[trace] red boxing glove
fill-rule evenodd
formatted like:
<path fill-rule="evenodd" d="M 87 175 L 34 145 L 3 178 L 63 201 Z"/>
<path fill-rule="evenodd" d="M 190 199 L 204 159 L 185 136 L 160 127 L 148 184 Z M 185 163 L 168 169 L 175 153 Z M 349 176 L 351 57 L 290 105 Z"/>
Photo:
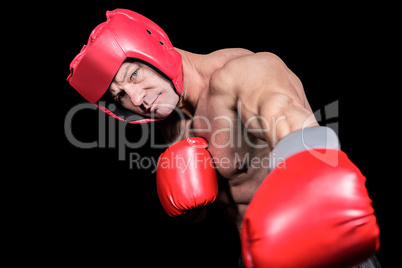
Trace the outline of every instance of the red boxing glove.
<path fill-rule="evenodd" d="M 211 203 L 216 199 L 218 192 L 217 176 L 210 154 L 206 149 L 209 144 L 202 138 L 193 137 L 174 143 L 159 157 L 156 177 L 158 196 L 166 212 L 171 216 L 180 215 L 191 209 Z"/>
<path fill-rule="evenodd" d="M 250 203 L 243 220 L 242 233 L 242 252 L 246 267 L 352 267 L 364 261 L 375 253 L 379 246 L 379 230 L 369 196 L 365 186 L 365 178 L 354 164 L 347 158 L 346 154 L 341 151 L 316 144 L 312 147 L 325 149 L 303 150 L 285 157 L 281 165 L 273 169 L 263 182 Z M 285 137 L 282 144 L 277 146 L 282 147 L 287 141 L 293 147 L 301 140 L 304 148 L 309 147 L 304 142 L 309 133 L 328 131 L 320 127 L 308 131 L 302 135 L 303 130 L 289 138 Z M 317 144 L 317 137 L 313 135 L 313 141 Z"/>

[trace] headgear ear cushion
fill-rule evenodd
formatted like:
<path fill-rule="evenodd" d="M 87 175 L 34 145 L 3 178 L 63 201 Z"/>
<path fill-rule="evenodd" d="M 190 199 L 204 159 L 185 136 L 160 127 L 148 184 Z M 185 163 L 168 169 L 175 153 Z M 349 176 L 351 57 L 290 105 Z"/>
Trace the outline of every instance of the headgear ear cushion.
<path fill-rule="evenodd" d="M 157 25 L 147 18 L 135 12 L 124 9 L 118 9 L 106 12 L 107 20 L 96 27 L 90 34 L 87 45 L 82 48 L 80 53 L 74 58 L 70 65 L 70 74 L 67 79 L 72 86 L 87 100 L 92 103 L 96 103 L 100 109 L 117 118 L 126 121 L 122 116 L 123 113 L 114 113 L 98 102 L 105 93 L 113 80 L 122 63 L 128 58 L 136 59 L 146 63 L 160 72 L 171 81 L 178 95 L 181 96 L 183 92 L 182 69 L 181 55 L 175 50 L 165 32 Z M 137 114 L 136 120 L 126 120 L 132 123 L 139 123 L 155 121 L 155 119 L 143 118 Z"/>

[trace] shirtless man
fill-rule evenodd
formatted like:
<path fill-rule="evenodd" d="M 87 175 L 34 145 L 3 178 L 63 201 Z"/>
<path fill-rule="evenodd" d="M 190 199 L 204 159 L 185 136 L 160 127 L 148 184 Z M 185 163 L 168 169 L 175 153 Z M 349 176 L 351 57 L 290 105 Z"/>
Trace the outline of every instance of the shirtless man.
<path fill-rule="evenodd" d="M 343 185 L 352 184 L 364 189 L 364 179 L 358 171 L 351 172 L 353 165 L 338 149 L 337 139 L 330 130 L 318 126 L 304 92 L 302 84 L 296 75 L 290 71 L 282 60 L 272 53 L 256 53 L 243 49 L 223 49 L 207 55 L 199 55 L 173 47 L 165 33 L 153 22 L 134 12 L 120 9 L 107 13 L 108 20 L 93 31 L 88 43 L 70 65 L 71 73 L 68 80 L 88 101 L 95 103 L 108 114 L 131 123 L 141 123 L 162 120 L 164 136 L 169 143 L 178 142 L 170 148 L 185 156 L 182 151 L 190 151 L 192 146 L 179 140 L 190 138 L 191 142 L 206 144 L 209 153 L 200 153 L 212 157 L 215 169 L 210 173 L 210 165 L 199 165 L 189 171 L 168 170 L 159 172 L 158 192 L 164 207 L 171 216 L 181 214 L 193 208 L 213 202 L 217 198 L 215 170 L 227 182 L 228 190 L 220 189 L 219 200 L 236 206 L 234 210 L 236 223 L 242 235 L 242 249 L 246 267 L 264 267 L 270 265 L 281 267 L 328 266 L 353 267 L 371 256 L 378 248 L 378 227 L 366 192 L 352 194 L 335 200 L 333 205 L 300 205 L 300 201 L 287 201 L 296 196 L 313 200 L 335 196 L 340 192 L 346 192 L 344 186 L 336 186 L 338 180 Z M 304 218 L 296 219 L 298 223 L 311 215 L 333 211 L 348 216 L 348 209 L 359 210 L 357 218 L 345 217 L 333 222 L 324 216 L 316 223 L 307 223 L 299 229 L 289 217 L 296 210 Z M 309 185 L 312 178 L 320 182 L 329 180 L 324 188 L 317 187 L 315 192 L 304 192 L 282 186 L 275 190 L 278 184 L 294 177 L 304 185 Z M 325 152 L 336 152 L 338 166 L 346 168 L 329 169 L 326 159 L 319 159 L 305 149 L 311 142 L 315 144 L 312 148 L 323 149 L 321 156 L 327 157 Z M 356 222 L 347 235 L 335 228 L 340 222 Z M 256 165 L 254 159 L 266 159 L 270 156 L 270 168 L 262 168 L 261 161 Z M 293 223 L 288 229 L 278 231 L 278 225 L 260 222 L 275 222 L 281 220 L 281 227 Z M 297 239 L 312 240 L 311 247 L 297 244 Z M 357 203 L 358 209 L 349 203 L 356 195 L 361 197 Z M 329 243 L 340 244 L 335 251 L 325 249 Z M 322 253 L 313 252 L 314 258 L 308 256 L 307 252 L 318 248 L 324 249 Z M 274 207 L 266 204 L 284 204 L 278 215 Z M 281 169 L 276 166 L 275 159 L 287 164 Z M 349 235 L 363 225 L 360 235 Z M 290 239 L 285 237 L 295 229 L 297 234 Z M 322 239 L 323 233 L 332 233 L 328 239 Z M 348 204 L 347 209 L 338 207 L 339 203 Z M 350 181 L 351 177 L 360 179 L 359 183 Z M 303 171 L 304 165 L 313 167 Z M 300 159 L 296 161 L 293 155 L 299 155 Z M 196 198 L 192 196 L 201 189 Z M 190 137 L 201 137 L 202 141 Z M 272 244 L 275 239 L 282 241 Z"/>

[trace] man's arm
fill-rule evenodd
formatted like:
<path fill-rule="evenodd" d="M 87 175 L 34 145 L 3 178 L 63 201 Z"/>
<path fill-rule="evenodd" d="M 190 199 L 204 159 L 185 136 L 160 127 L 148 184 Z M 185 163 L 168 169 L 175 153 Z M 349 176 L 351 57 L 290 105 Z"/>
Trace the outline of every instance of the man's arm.
<path fill-rule="evenodd" d="M 300 81 L 295 74 L 291 72 L 280 58 L 271 53 L 259 53 L 252 55 L 243 57 L 230 61 L 220 70 L 214 74 L 214 89 L 219 95 L 219 91 L 228 96 L 223 99 L 237 111 L 243 123 L 250 133 L 264 140 L 273 148 L 280 139 L 290 133 L 299 129 L 318 125 L 305 96 L 303 87 Z"/>
<path fill-rule="evenodd" d="M 365 178 L 355 165 L 348 159 L 345 153 L 339 150 L 339 143 L 335 133 L 326 127 L 304 128 L 318 126 L 304 93 L 303 88 L 299 80 L 276 55 L 266 53 L 262 53 L 237 59 L 228 63 L 216 74 L 227 80 L 221 84 L 227 87 L 226 100 L 231 109 L 235 109 L 248 131 L 267 142 L 276 151 L 270 153 L 286 162 L 286 168 L 276 167 L 274 163 L 266 179 L 262 182 L 246 210 L 243 220 L 241 233 L 242 253 L 246 267 L 354 267 L 374 254 L 379 249 L 379 230 L 369 196 L 365 186 Z M 224 94 L 221 88 L 217 82 L 214 91 Z M 304 145 L 304 141 L 313 146 L 314 150 L 308 150 Z"/>

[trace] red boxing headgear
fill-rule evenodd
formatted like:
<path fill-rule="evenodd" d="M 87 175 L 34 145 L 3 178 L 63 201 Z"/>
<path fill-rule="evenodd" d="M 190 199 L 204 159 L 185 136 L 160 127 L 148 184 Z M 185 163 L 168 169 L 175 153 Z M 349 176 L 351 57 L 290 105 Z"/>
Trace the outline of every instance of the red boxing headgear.
<path fill-rule="evenodd" d="M 87 43 L 73 60 L 70 65 L 70 74 L 67 79 L 72 86 L 87 100 L 92 103 L 96 103 L 99 108 L 114 117 L 124 121 L 128 117 L 130 123 L 141 123 L 155 121 L 159 119 L 145 118 L 139 115 L 134 118 L 135 113 L 127 110 L 122 112 L 115 104 L 112 111 L 98 103 L 109 87 L 121 65 L 128 58 L 133 58 L 144 62 L 160 72 L 168 79 L 172 81 L 174 87 L 178 95 L 181 96 L 183 92 L 182 69 L 181 55 L 175 50 L 165 32 L 157 25 L 147 18 L 135 12 L 124 9 L 118 9 L 106 12 L 107 20 L 96 27 L 91 33 Z"/>

